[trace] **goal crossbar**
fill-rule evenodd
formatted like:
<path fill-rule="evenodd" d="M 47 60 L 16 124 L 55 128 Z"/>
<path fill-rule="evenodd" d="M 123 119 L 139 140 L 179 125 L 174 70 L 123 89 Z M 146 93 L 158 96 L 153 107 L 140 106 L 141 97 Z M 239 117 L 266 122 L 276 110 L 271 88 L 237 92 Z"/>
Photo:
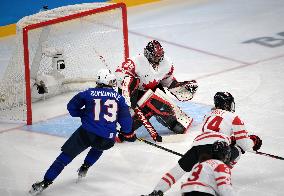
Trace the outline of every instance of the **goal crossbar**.
<path fill-rule="evenodd" d="M 28 32 L 31 30 L 55 24 L 62 22 L 73 20 L 78 18 L 94 14 L 107 11 L 118 8 L 122 9 L 123 30 L 124 38 L 123 43 L 124 41 L 125 55 L 125 59 L 129 57 L 128 38 L 127 16 L 126 5 L 123 3 L 116 3 L 118 4 L 113 4 L 102 7 L 76 13 L 70 15 L 58 17 L 56 18 L 28 25 L 22 28 L 23 32 L 23 43 L 24 61 L 25 71 L 26 93 L 27 117 L 26 121 L 28 125 L 32 124 L 32 106 L 30 80 L 29 56 L 28 39 Z"/>

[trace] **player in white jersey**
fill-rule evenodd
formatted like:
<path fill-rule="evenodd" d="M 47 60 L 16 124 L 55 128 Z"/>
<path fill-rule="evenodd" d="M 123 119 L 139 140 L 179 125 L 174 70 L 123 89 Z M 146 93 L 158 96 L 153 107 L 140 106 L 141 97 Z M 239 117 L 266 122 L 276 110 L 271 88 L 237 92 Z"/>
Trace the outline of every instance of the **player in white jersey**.
<path fill-rule="evenodd" d="M 212 154 L 202 154 L 200 157 L 199 163 L 196 164 L 191 171 L 188 176 L 187 181 L 182 183 L 181 188 L 182 196 L 216 196 L 214 195 L 223 196 L 235 196 L 232 186 L 231 181 L 231 171 L 229 167 L 225 164 L 230 160 L 231 153 L 229 145 L 225 142 L 220 142 L 218 141 L 213 144 L 212 149 Z"/>
<path fill-rule="evenodd" d="M 207 133 L 219 133 L 231 137 L 232 141 L 231 145 L 232 151 L 231 166 L 233 166 L 239 158 L 241 154 L 247 151 L 255 151 L 259 150 L 262 144 L 262 140 L 258 136 L 254 135 L 249 135 L 248 131 L 246 128 L 245 124 L 238 115 L 234 113 L 235 111 L 235 106 L 234 97 L 230 93 L 226 92 L 217 92 L 214 97 L 214 102 L 215 106 L 208 115 L 205 116 L 202 128 L 202 132 Z"/>
<path fill-rule="evenodd" d="M 195 164 L 191 172 L 188 173 L 186 181 L 181 183 L 181 195 L 184 196 L 235 196 L 232 186 L 231 181 L 231 171 L 229 167 L 225 164 L 229 161 L 231 155 L 231 151 L 229 146 L 226 142 L 222 141 L 215 141 L 211 147 L 211 152 L 207 153 L 205 152 L 199 155 L 199 163 Z M 178 163 L 175 168 L 165 174 L 163 177 L 166 183 L 161 183 L 156 186 L 155 190 L 147 196 L 163 196 L 165 191 L 166 191 L 178 180 L 187 173 L 178 166 Z"/>
<path fill-rule="evenodd" d="M 230 162 L 227 162 L 228 166 L 232 167 L 236 162 L 239 159 L 240 155 L 246 151 L 255 151 L 259 150 L 262 144 L 262 140 L 258 136 L 254 135 L 249 135 L 247 131 L 243 122 L 238 115 L 234 114 L 235 110 L 235 104 L 233 96 L 227 92 L 217 92 L 214 97 L 214 104 L 215 106 L 208 115 L 205 115 L 204 120 L 202 127 L 202 133 L 195 138 L 193 142 L 192 147 L 180 158 L 177 165 L 171 170 L 178 170 L 180 173 L 185 172 L 190 172 L 195 164 L 197 163 L 200 155 L 205 153 L 210 154 L 211 149 L 214 142 L 219 141 L 225 142 L 231 146 L 231 155 Z M 168 181 L 175 181 L 177 179 L 171 180 L 171 177 L 164 176 L 160 180 L 158 184 L 155 189 L 155 191 L 160 191 L 159 187 L 170 187 Z M 233 142 L 230 138 L 234 138 Z"/>
<path fill-rule="evenodd" d="M 156 39 L 148 43 L 144 50 L 144 54 L 140 54 L 132 59 L 129 59 L 116 69 L 116 74 L 118 78 L 118 83 L 123 95 L 134 110 L 135 116 L 134 114 L 133 132 L 143 124 L 148 130 L 152 137 L 156 141 L 161 141 L 161 138 L 152 126 L 149 120 L 152 116 L 156 117 L 158 121 L 171 130 L 176 133 L 184 133 L 193 119 L 188 118 L 190 122 L 180 123 L 176 120 L 179 118 L 176 111 L 173 111 L 171 101 L 161 97 L 162 96 L 157 96 L 156 89 L 161 89 L 162 94 L 165 95 L 165 88 L 166 88 L 181 101 L 186 101 L 191 99 L 197 90 L 198 86 L 195 80 L 190 81 L 178 82 L 173 75 L 174 69 L 173 63 L 164 55 L 164 51 L 161 45 Z M 119 135 L 121 140 L 123 140 L 123 135 Z M 148 93 L 150 91 L 156 93 Z M 186 114 L 181 112 L 183 116 Z M 147 91 L 147 96 L 145 95 Z"/>

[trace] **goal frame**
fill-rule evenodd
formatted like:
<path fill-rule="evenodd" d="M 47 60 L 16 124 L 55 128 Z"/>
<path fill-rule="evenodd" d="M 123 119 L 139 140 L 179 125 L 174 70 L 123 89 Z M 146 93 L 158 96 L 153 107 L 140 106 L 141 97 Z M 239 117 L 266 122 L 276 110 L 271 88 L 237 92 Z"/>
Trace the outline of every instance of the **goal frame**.
<path fill-rule="evenodd" d="M 117 4 L 113 4 L 102 7 L 80 12 L 81 13 L 71 14 L 66 16 L 60 17 L 42 22 L 37 23 L 29 25 L 23 27 L 23 48 L 25 73 L 26 99 L 26 109 L 27 117 L 26 121 L 27 125 L 31 125 L 32 123 L 32 99 L 31 95 L 30 78 L 30 66 L 28 42 L 28 35 L 29 31 L 35 29 L 55 24 L 62 22 L 73 20 L 78 18 L 87 16 L 102 12 L 109 11 L 114 9 L 121 8 L 122 14 L 122 21 L 124 50 L 125 60 L 130 57 L 129 56 L 128 35 L 127 13 L 127 9 L 125 3 L 115 3 Z"/>

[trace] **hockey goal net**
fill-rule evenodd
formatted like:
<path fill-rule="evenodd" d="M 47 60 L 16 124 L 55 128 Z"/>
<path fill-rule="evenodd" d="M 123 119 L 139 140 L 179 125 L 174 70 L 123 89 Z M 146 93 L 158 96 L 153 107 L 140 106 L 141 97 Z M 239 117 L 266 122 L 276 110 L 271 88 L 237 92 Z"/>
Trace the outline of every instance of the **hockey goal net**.
<path fill-rule="evenodd" d="M 17 23 L 16 49 L 6 69 L 0 85 L 0 120 L 9 121 L 26 121 L 27 124 L 32 124 L 32 103 L 58 95 L 66 92 L 83 90 L 94 85 L 94 76 L 99 68 L 108 68 L 114 71 L 115 67 L 128 58 L 128 39 L 126 6 L 122 3 L 113 4 L 107 3 L 88 3 L 61 7 L 55 9 L 42 11 L 36 14 L 30 16 L 26 16 Z"/>

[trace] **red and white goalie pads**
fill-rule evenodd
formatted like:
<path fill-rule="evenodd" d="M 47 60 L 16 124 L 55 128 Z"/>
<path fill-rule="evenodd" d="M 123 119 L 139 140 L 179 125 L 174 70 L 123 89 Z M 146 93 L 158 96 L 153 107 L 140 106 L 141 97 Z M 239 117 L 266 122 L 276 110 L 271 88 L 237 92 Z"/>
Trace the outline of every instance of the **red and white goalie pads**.
<path fill-rule="evenodd" d="M 194 80 L 190 80 L 192 81 L 177 82 L 173 87 L 169 87 L 169 89 L 168 89 L 172 95 L 173 94 L 179 101 L 188 101 L 192 99 L 194 95 L 198 88 L 198 85 L 196 81 Z"/>
<path fill-rule="evenodd" d="M 150 89 L 144 94 L 138 102 L 138 104 L 139 108 L 143 109 L 146 106 L 152 109 L 155 114 L 162 115 L 168 115 L 175 116 L 178 122 L 186 129 L 190 126 L 193 120 L 193 119 L 184 112 L 172 101 L 170 97 L 163 92 L 163 91 L 158 88 L 154 92 Z M 154 99 L 159 100 L 172 109 L 170 111 L 174 113 L 168 114 L 167 111 L 157 111 L 151 101 L 151 99 Z"/>

